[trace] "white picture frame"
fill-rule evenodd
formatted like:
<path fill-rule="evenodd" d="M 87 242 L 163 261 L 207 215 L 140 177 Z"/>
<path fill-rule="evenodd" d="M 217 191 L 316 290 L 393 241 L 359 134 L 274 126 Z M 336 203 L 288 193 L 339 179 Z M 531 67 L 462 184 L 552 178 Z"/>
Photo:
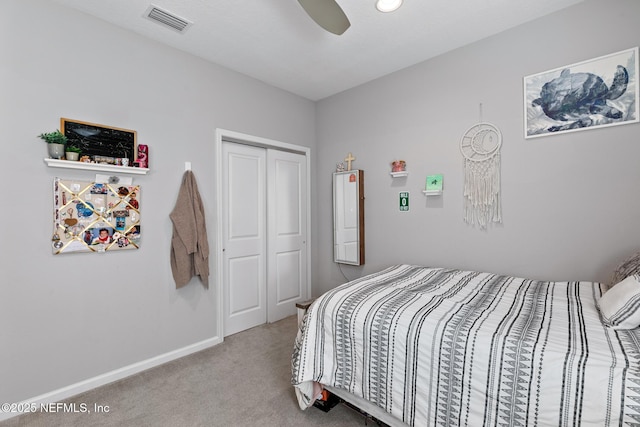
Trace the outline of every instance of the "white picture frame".
<path fill-rule="evenodd" d="M 638 123 L 639 119 L 638 66 L 638 47 L 636 47 L 607 55 L 528 76 L 523 77 L 524 99 L 524 133 L 525 139 L 625 124 Z M 627 82 L 624 86 L 625 74 Z"/>

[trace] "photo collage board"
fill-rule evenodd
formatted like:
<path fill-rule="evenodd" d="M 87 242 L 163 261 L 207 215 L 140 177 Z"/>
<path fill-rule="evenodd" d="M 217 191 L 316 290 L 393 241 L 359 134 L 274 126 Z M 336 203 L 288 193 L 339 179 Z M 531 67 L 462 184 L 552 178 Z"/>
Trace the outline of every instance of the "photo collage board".
<path fill-rule="evenodd" d="M 119 250 L 140 249 L 141 222 L 140 206 L 141 190 L 139 186 L 71 180 L 54 178 L 54 230 L 52 238 L 53 255 L 76 252 L 101 252 Z"/>

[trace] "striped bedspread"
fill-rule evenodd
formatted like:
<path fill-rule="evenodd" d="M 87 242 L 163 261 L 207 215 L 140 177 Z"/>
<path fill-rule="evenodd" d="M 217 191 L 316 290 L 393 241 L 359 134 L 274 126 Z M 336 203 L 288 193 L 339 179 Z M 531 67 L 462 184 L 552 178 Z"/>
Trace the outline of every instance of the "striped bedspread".
<path fill-rule="evenodd" d="M 620 426 L 640 425 L 640 330 L 616 331 L 603 326 L 596 304 L 605 290 L 600 284 L 587 282 L 544 282 L 478 272 L 399 265 L 345 284 L 326 293 L 312 304 L 300 328 L 292 357 L 292 380 L 302 409 L 314 402 L 313 384 L 320 383 L 344 389 L 371 402 L 394 417 L 411 426 Z"/>

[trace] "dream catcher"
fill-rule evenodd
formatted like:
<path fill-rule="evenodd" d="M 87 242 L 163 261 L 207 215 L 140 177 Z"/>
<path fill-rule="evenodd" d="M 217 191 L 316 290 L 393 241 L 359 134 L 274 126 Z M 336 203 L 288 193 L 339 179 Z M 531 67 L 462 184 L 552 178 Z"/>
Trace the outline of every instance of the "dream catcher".
<path fill-rule="evenodd" d="M 500 166 L 500 150 L 502 142 L 501 133 L 497 126 L 481 122 L 473 126 L 465 132 L 460 143 L 460 149 L 464 159 L 464 219 L 467 224 L 477 225 L 482 229 L 486 229 L 489 222 L 501 223 Z"/>

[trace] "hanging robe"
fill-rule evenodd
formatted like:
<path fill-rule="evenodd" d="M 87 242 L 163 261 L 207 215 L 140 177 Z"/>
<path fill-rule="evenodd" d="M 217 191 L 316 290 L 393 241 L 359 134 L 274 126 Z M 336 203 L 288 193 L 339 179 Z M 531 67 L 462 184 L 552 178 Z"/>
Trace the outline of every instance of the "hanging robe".
<path fill-rule="evenodd" d="M 184 173 L 176 204 L 170 215 L 173 225 L 173 232 L 171 244 L 171 267 L 177 289 L 189 283 L 193 276 L 198 276 L 204 286 L 208 288 L 209 265 L 208 261 L 209 251 L 203 205 L 198 189 L 195 177 L 191 170 Z"/>

